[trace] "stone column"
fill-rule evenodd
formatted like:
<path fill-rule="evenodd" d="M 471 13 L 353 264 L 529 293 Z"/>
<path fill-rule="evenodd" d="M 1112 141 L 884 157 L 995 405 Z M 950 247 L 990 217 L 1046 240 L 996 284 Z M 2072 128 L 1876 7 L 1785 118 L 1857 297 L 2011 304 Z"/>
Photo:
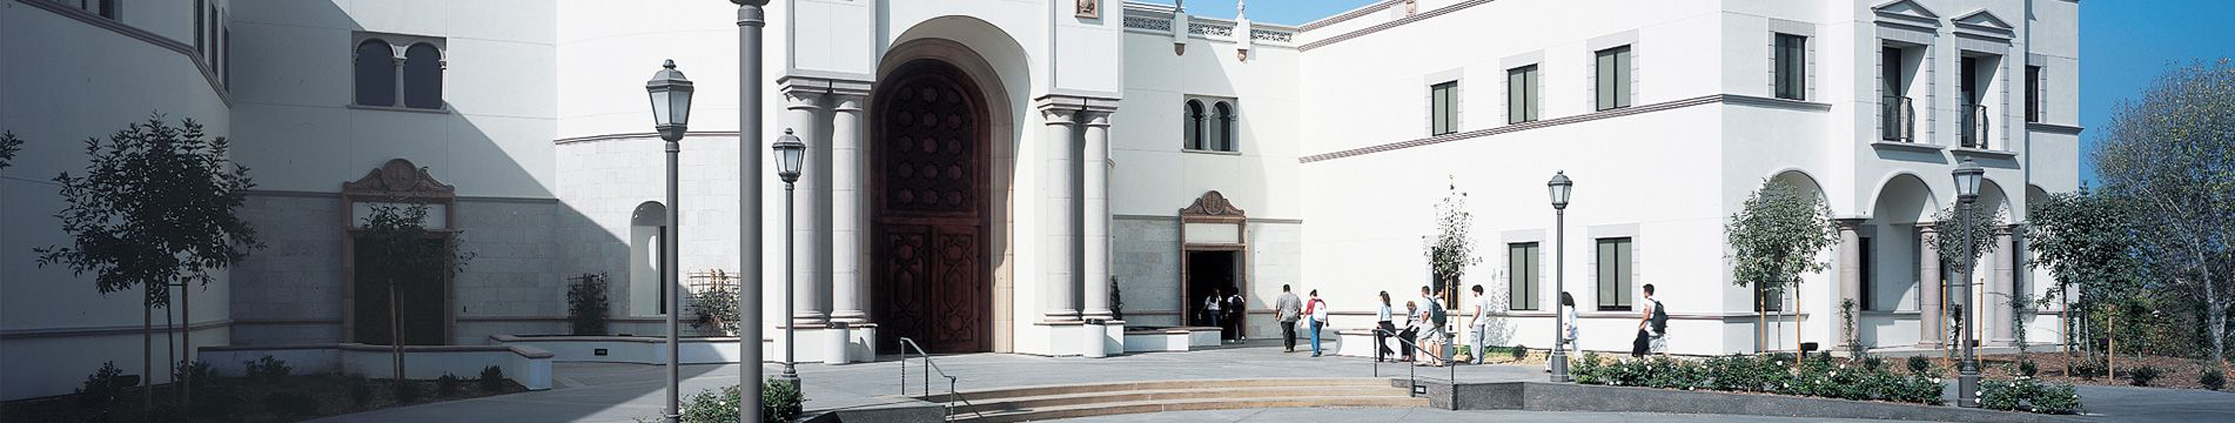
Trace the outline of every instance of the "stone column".
<path fill-rule="evenodd" d="M 834 94 L 830 180 L 831 184 L 832 256 L 832 322 L 862 323 L 867 321 L 865 294 L 868 290 L 868 258 L 866 250 L 868 232 L 866 187 L 864 181 L 866 165 L 864 120 L 865 92 L 840 92 Z"/>
<path fill-rule="evenodd" d="M 1839 239 L 1838 250 L 1838 282 L 1837 295 L 1830 309 L 1836 313 L 1840 312 L 1845 302 L 1851 300 L 1855 301 L 1855 310 L 1848 310 L 1859 323 L 1861 312 L 1861 290 L 1862 280 L 1861 245 L 1857 229 L 1866 220 L 1862 219 L 1837 219 L 1836 224 Z M 1856 336 L 1846 320 L 1842 319 L 1832 320 L 1833 331 L 1831 339 L 1836 346 L 1827 346 L 1827 348 L 1840 348 Z"/>
<path fill-rule="evenodd" d="M 1945 319 L 1942 302 L 1942 272 L 1940 256 L 1937 246 L 1937 236 L 1936 225 L 1932 222 L 1921 222 L 1916 225 L 1920 234 L 1918 247 L 1920 267 L 1919 271 L 1918 302 L 1920 337 L 1918 348 L 1936 349 L 1941 347 L 1947 332 L 1941 327 Z"/>
<path fill-rule="evenodd" d="M 794 306 L 792 321 L 794 325 L 811 326 L 823 324 L 826 315 L 821 308 L 820 287 L 829 286 L 829 272 L 820 264 L 828 262 L 828 228 L 820 226 L 828 212 L 826 204 L 817 200 L 827 196 L 831 171 L 827 166 L 816 166 L 819 156 L 828 157 L 831 153 L 830 143 L 817 133 L 823 116 L 821 112 L 822 87 L 801 87 L 785 83 L 783 89 L 789 102 L 783 124 L 807 145 L 807 158 L 795 187 L 797 197 L 792 210 L 796 227 L 792 228 L 796 252 L 793 257 L 793 267 L 798 274 L 790 288 Z"/>
<path fill-rule="evenodd" d="M 2014 259 L 2016 252 L 2014 248 L 2012 225 L 1994 228 L 1995 251 L 1992 257 L 1993 263 L 1991 267 L 1993 277 L 1987 287 L 1987 300 L 1983 306 L 1988 308 L 1983 315 L 1987 316 L 1982 323 L 1991 330 L 1987 342 L 1997 345 L 2008 345 L 2014 342 L 2013 332 L 2014 328 L 2012 302 L 2016 300 L 2014 286 L 2015 277 Z"/>
<path fill-rule="evenodd" d="M 1045 179 L 1040 188 L 1044 195 L 1042 202 L 1045 211 L 1041 218 L 1045 233 L 1042 248 L 1044 270 L 1044 322 L 1077 321 L 1079 308 L 1077 301 L 1079 256 L 1077 185 L 1075 176 L 1079 169 L 1077 157 L 1083 149 L 1076 141 L 1078 137 L 1075 110 L 1060 109 L 1052 104 L 1041 108 L 1047 126 L 1041 141 L 1046 160 L 1042 169 Z"/>
<path fill-rule="evenodd" d="M 1083 202 L 1082 221 L 1083 300 L 1082 317 L 1090 319 L 1111 319 L 1114 314 L 1110 305 L 1110 270 L 1109 243 L 1110 215 L 1107 202 L 1109 163 L 1108 157 L 1109 121 L 1110 113 L 1105 111 L 1086 111 L 1085 116 L 1085 134 L 1081 165 Z"/>

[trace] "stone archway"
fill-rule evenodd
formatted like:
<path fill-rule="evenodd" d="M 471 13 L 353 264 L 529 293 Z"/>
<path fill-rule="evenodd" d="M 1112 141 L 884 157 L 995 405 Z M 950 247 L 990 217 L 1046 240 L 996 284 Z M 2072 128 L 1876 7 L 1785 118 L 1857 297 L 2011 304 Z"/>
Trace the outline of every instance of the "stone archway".
<path fill-rule="evenodd" d="M 868 185 L 871 201 L 871 289 L 880 348 L 899 348 L 897 338 L 908 337 L 932 353 L 979 352 L 993 348 L 993 275 L 990 257 L 992 200 L 990 194 L 991 128 L 984 93 L 973 79 L 954 64 L 939 59 L 917 59 L 904 63 L 884 77 L 872 95 Z"/>

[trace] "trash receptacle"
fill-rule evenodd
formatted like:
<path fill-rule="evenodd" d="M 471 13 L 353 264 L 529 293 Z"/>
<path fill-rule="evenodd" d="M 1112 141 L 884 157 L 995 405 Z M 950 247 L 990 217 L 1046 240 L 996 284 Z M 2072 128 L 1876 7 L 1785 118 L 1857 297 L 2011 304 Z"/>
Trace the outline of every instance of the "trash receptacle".
<path fill-rule="evenodd" d="M 1107 357 L 1106 347 L 1107 329 L 1105 319 L 1087 319 L 1084 328 L 1085 341 L 1083 356 L 1090 358 L 1100 358 Z"/>
<path fill-rule="evenodd" d="M 850 337 L 849 325 L 845 322 L 831 322 L 825 331 L 828 336 L 826 346 L 826 353 L 824 363 L 833 365 L 849 363 Z"/>

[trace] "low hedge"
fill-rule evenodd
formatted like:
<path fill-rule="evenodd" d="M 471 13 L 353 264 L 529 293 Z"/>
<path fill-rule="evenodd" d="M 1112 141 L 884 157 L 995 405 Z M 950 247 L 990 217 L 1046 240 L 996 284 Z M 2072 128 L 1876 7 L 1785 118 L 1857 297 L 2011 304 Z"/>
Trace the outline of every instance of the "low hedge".
<path fill-rule="evenodd" d="M 1785 395 L 1924 404 L 1941 404 L 1944 382 L 1929 368 L 1900 374 L 1880 365 L 1867 366 L 1836 362 L 1827 353 L 1798 358 L 1790 354 L 1734 355 L 1698 360 L 1685 360 L 1657 357 L 1639 360 L 1611 360 L 1594 353 L 1587 353 L 1574 365 L 1572 373 L 1578 383 L 1672 389 L 1767 393 Z M 2079 411 L 2078 399 L 2069 385 L 2048 385 L 2025 380 L 1988 385 L 2009 407 L 2000 409 L 2052 413 L 2073 413 Z"/>

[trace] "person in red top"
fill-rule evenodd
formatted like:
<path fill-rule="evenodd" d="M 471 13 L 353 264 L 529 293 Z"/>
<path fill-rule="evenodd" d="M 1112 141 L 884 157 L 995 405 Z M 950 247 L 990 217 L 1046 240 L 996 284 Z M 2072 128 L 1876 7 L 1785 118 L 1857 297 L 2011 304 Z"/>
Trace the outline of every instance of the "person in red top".
<path fill-rule="evenodd" d="M 1310 321 L 1310 327 L 1312 351 L 1312 357 L 1318 357 L 1322 356 L 1321 343 L 1321 336 L 1322 328 L 1327 324 L 1329 311 L 1326 302 L 1320 298 L 1316 289 L 1309 292 L 1309 299 L 1305 303 L 1304 313 Z"/>

